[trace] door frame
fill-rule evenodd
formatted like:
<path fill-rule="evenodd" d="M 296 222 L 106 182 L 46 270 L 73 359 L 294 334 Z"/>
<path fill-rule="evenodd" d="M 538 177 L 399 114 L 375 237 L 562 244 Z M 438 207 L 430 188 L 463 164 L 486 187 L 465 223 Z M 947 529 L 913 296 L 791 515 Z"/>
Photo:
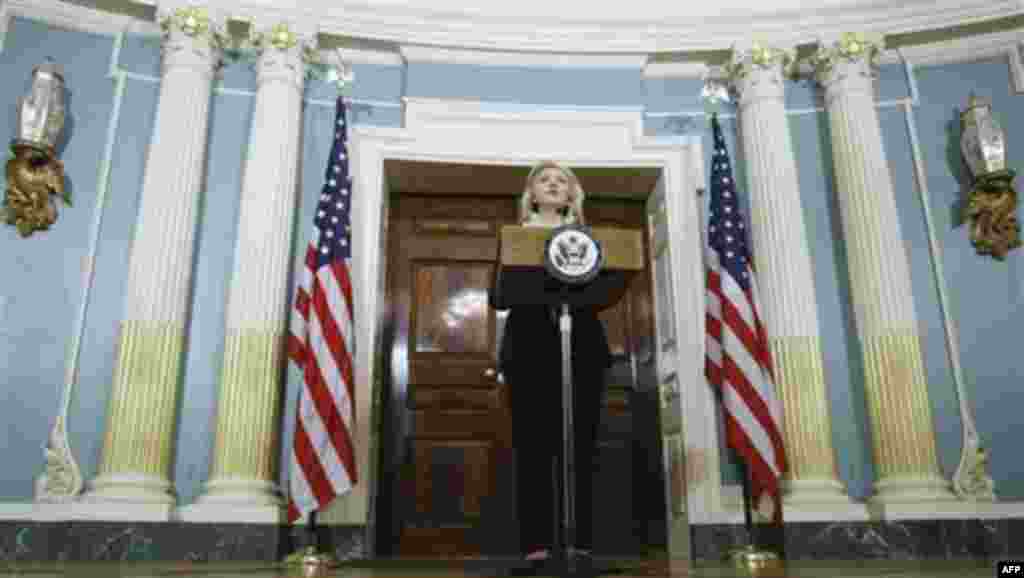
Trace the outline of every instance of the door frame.
<path fill-rule="evenodd" d="M 374 409 L 383 387 L 383 345 L 381 341 L 386 275 L 389 195 L 384 161 L 399 160 L 476 164 L 529 165 L 546 158 L 576 166 L 615 167 L 653 167 L 662 170 L 659 182 L 670 236 L 674 312 L 667 312 L 657 303 L 657 315 L 673 315 L 675 326 L 675 353 L 658 361 L 660 379 L 676 378 L 682 387 L 671 403 L 681 404 L 682 433 L 687 455 L 699 455 L 708 467 L 688 481 L 686 513 L 689 525 L 719 522 L 730 510 L 723 505 L 719 461 L 717 406 L 712 390 L 704 386 L 705 320 L 705 285 L 701 243 L 701 214 L 698 193 L 705 186 L 702 143 L 699 136 L 648 137 L 643 134 L 642 108 L 549 108 L 514 104 L 406 97 L 404 101 L 404 128 L 356 126 L 351 131 L 351 160 L 353 168 L 353 257 L 357 342 L 355 355 L 357 464 L 362 482 L 325 512 L 323 523 L 372 525 L 378 484 L 376 452 L 379 433 Z M 373 551 L 373 529 L 369 528 L 369 551 Z"/>

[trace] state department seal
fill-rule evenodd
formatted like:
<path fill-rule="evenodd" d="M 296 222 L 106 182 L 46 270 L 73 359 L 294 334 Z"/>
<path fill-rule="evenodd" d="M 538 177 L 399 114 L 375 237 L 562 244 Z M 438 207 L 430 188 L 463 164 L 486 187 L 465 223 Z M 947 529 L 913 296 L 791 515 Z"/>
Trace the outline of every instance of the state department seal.
<path fill-rule="evenodd" d="M 563 283 L 575 285 L 588 283 L 596 277 L 603 264 L 604 255 L 600 244 L 590 233 L 588 228 L 575 224 L 558 227 L 554 230 L 546 243 L 544 265 L 550 275 Z"/>

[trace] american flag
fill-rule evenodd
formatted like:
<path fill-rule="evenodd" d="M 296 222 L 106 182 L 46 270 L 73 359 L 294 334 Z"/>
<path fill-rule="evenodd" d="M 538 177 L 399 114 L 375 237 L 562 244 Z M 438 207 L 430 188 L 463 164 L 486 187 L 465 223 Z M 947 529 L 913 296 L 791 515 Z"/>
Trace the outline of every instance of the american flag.
<path fill-rule="evenodd" d="M 344 103 L 340 97 L 337 102 L 333 144 L 315 217 L 312 238 L 306 252 L 302 281 L 297 291 L 289 338 L 289 356 L 302 372 L 304 385 L 300 393 L 290 465 L 290 498 L 288 506 L 288 522 L 293 522 L 312 511 L 326 508 L 334 498 L 350 490 L 357 482 L 354 446 L 355 433 L 353 364 L 355 326 L 350 268 L 351 250 L 350 210 L 351 196 Z"/>
<path fill-rule="evenodd" d="M 786 468 L 783 440 L 781 404 L 775 393 L 772 363 L 765 327 L 758 313 L 757 287 L 743 219 L 740 213 L 728 155 L 717 115 L 711 118 L 714 142 L 710 189 L 710 212 L 708 228 L 707 301 L 706 323 L 707 336 L 706 377 L 722 394 L 727 442 L 745 462 L 750 475 L 751 506 L 762 511 L 773 510 L 771 517 L 776 521 L 781 521 L 780 479 Z"/>

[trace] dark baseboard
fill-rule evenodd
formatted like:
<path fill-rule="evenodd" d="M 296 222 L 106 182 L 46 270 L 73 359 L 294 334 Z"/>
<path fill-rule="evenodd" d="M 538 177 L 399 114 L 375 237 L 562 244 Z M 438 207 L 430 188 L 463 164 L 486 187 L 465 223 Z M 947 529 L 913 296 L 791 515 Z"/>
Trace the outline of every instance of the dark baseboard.
<path fill-rule="evenodd" d="M 65 522 L 0 521 L 0 562 L 39 561 L 191 561 L 198 562 L 229 561 L 278 562 L 291 552 L 312 542 L 312 538 L 303 527 L 270 524 L 101 522 L 73 521 Z M 319 528 L 318 542 L 321 548 L 332 551 L 340 559 L 361 558 L 366 556 L 365 526 L 327 526 Z"/>
<path fill-rule="evenodd" d="M 0 562 L 73 561 L 191 561 L 195 562 L 236 561 L 275 563 L 312 540 L 304 528 L 269 524 L 219 524 L 185 523 L 0 521 Z M 964 560 L 987 560 L 1024 557 L 1024 519 L 984 520 L 954 520 L 946 519 L 886 522 L 790 522 L 780 531 L 759 526 L 761 544 L 783 555 L 787 560 Z M 693 557 L 699 563 L 718 563 L 732 550 L 748 543 L 743 525 L 692 525 L 691 542 Z M 365 526 L 326 526 L 319 529 L 318 544 L 344 560 L 367 559 L 373 554 L 367 550 Z M 630 555 L 596 543 L 595 555 Z"/>
<path fill-rule="evenodd" d="M 981 520 L 977 519 L 942 519 L 881 522 L 789 522 L 782 529 L 758 526 L 760 545 L 779 553 L 789 560 L 847 560 L 866 559 L 889 560 L 988 560 L 1024 556 L 1024 519 Z M 691 526 L 691 545 L 694 558 L 699 562 L 718 562 L 727 556 L 731 550 L 748 544 L 746 529 L 741 525 L 700 524 Z"/>

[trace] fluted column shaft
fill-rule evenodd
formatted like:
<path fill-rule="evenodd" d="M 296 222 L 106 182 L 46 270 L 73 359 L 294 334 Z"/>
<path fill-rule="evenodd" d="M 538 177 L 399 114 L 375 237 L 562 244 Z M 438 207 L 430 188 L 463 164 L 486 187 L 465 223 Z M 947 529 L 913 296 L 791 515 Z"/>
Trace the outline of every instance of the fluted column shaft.
<path fill-rule="evenodd" d="M 209 36 L 171 27 L 164 38 L 162 80 L 153 136 L 148 153 L 137 225 L 129 263 L 129 278 L 100 467 L 88 498 L 171 504 L 174 500 L 170 481 L 171 451 L 191 276 L 198 201 L 203 180 L 208 117 L 214 68 L 218 56 Z"/>
<path fill-rule="evenodd" d="M 774 378 L 785 412 L 784 438 L 788 461 L 786 501 L 791 504 L 850 502 L 838 478 L 832 436 L 829 405 L 823 368 L 816 297 L 793 148 L 784 105 L 783 65 L 789 60 L 785 51 L 755 47 L 748 56 L 734 53 L 731 80 L 739 99 L 740 137 L 748 174 L 751 199 L 751 232 L 760 288 L 759 292 L 774 362 Z"/>
<path fill-rule="evenodd" d="M 227 307 L 226 335 L 211 475 L 200 501 L 228 502 L 262 506 L 279 506 L 281 502 L 276 483 L 279 442 L 279 406 L 287 321 L 288 269 L 291 257 L 292 226 L 298 171 L 304 70 L 300 45 L 293 37 L 279 46 L 266 46 L 257 63 L 258 84 L 249 153 L 245 164 L 238 235 Z"/>
<path fill-rule="evenodd" d="M 952 498 L 947 482 L 942 478 L 937 461 L 934 430 L 921 351 L 906 250 L 898 219 L 893 185 L 886 160 L 874 98 L 871 65 L 866 52 L 863 57 L 832 58 L 828 66 L 819 67 L 818 79 L 825 88 L 835 166 L 835 177 L 848 258 L 856 326 L 862 344 L 866 392 L 872 432 L 876 501 L 905 502 Z M 853 41 L 843 49 L 856 51 L 859 45 Z"/>

